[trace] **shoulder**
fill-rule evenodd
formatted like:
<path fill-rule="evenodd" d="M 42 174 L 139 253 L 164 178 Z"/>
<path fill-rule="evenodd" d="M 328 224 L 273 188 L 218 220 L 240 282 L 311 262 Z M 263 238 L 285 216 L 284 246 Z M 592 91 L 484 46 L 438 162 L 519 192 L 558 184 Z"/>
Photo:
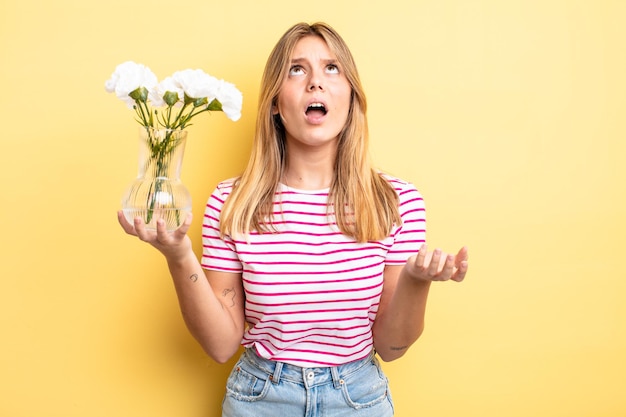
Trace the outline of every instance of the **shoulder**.
<path fill-rule="evenodd" d="M 386 180 L 396 192 L 401 200 L 408 198 L 415 198 L 417 197 L 421 198 L 421 194 L 413 183 L 391 175 L 383 172 L 379 172 L 380 177 Z"/>
<path fill-rule="evenodd" d="M 385 173 L 380 173 L 380 176 L 386 180 L 393 188 L 397 194 L 398 198 L 398 206 L 403 225 L 403 229 L 406 231 L 416 227 L 423 229 L 423 223 L 425 220 L 425 213 L 426 209 L 424 200 L 421 194 L 413 183 L 393 176 Z"/>
<path fill-rule="evenodd" d="M 208 207 L 212 207 L 214 209 L 221 209 L 229 195 L 232 193 L 233 188 L 236 184 L 237 178 L 231 178 L 226 180 L 219 182 L 210 195 L 207 203 Z"/>
<path fill-rule="evenodd" d="M 234 178 L 225 179 L 218 183 L 213 192 L 213 196 L 214 195 L 221 197 L 225 199 L 227 196 L 231 194 L 233 189 L 237 183 L 239 177 L 232 177 Z"/>

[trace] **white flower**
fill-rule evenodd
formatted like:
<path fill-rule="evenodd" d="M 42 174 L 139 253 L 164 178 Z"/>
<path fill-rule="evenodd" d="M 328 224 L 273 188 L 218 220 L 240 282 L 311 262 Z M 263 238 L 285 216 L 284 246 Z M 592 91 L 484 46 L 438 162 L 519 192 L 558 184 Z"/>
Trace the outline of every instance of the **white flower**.
<path fill-rule="evenodd" d="M 106 91 L 111 92 L 115 92 L 116 96 L 125 102 L 130 109 L 136 104 L 135 99 L 131 98 L 129 94 L 141 87 L 145 87 L 149 91 L 153 89 L 157 83 L 157 77 L 149 68 L 141 64 L 138 64 L 132 61 L 127 61 L 117 66 L 111 77 L 105 84 Z"/>
<path fill-rule="evenodd" d="M 172 76 L 175 82 L 179 84 L 182 89 L 187 96 L 194 99 L 207 98 L 209 104 L 216 96 L 217 85 L 219 81 L 214 77 L 211 76 L 199 69 L 194 70 L 188 69 L 181 71 L 175 72 Z"/>
<path fill-rule="evenodd" d="M 166 78 L 157 85 L 151 91 L 150 89 L 149 98 L 152 103 L 153 107 L 162 107 L 167 105 L 164 97 L 167 92 L 174 93 L 178 95 L 178 101 L 174 104 L 179 107 L 183 105 L 184 99 L 184 91 L 180 84 L 175 81 L 172 76 Z"/>
<path fill-rule="evenodd" d="M 194 70 L 188 69 L 176 72 L 159 83 L 156 77 L 149 68 L 131 61 L 127 61 L 117 66 L 110 79 L 105 82 L 105 88 L 107 92 L 114 93 L 131 108 L 135 110 L 137 120 L 142 126 L 155 128 L 172 129 L 185 129 L 193 118 L 202 113 L 214 111 L 223 111 L 229 119 L 236 121 L 241 117 L 242 93 L 232 84 L 209 75 L 199 69 Z M 178 111 L 173 111 L 174 106 L 179 107 Z M 166 107 L 162 111 L 155 108 Z"/>
<path fill-rule="evenodd" d="M 242 101 L 243 101 L 242 93 L 233 84 L 223 80 L 219 80 L 216 96 L 217 100 L 221 103 L 223 111 L 227 117 L 233 121 L 237 121 L 241 116 Z"/>

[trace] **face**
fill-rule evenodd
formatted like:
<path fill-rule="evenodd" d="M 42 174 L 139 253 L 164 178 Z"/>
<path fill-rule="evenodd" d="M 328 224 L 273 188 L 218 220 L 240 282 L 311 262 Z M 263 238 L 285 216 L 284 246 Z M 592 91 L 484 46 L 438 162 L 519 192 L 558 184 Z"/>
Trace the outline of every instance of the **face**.
<path fill-rule="evenodd" d="M 336 146 L 339 134 L 346 124 L 350 106 L 351 87 L 336 58 L 323 39 L 317 36 L 306 36 L 297 42 L 290 60 L 288 75 L 283 81 L 276 105 L 273 110 L 275 114 L 279 114 L 286 131 L 286 138 L 289 146 L 299 145 L 308 147 L 327 146 Z"/>

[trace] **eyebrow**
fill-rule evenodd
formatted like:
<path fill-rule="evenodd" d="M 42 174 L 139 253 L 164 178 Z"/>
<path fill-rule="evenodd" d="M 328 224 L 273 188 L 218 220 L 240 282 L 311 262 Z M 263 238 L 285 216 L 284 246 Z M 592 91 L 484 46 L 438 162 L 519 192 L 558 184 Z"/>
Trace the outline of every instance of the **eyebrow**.
<path fill-rule="evenodd" d="M 334 58 L 329 58 L 325 59 L 322 59 L 322 61 L 326 64 L 337 64 L 338 62 L 338 60 Z M 295 63 L 308 62 L 308 59 L 304 58 L 293 58 L 291 61 L 291 63 Z"/>

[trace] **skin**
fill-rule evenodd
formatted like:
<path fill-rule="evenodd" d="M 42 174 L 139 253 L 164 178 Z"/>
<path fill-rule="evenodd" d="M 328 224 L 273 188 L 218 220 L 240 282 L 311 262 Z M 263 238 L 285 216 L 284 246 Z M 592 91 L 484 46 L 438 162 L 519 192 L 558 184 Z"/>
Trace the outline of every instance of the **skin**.
<path fill-rule="evenodd" d="M 424 329 L 424 320 L 427 299 L 431 283 L 435 281 L 451 281 L 462 282 L 468 270 L 468 251 L 466 247 L 461 248 L 456 255 L 445 253 L 439 249 L 429 252 L 425 243 L 416 255 L 411 256 L 404 266 L 386 266 L 384 273 L 384 287 L 378 312 L 373 327 L 374 345 L 380 357 L 385 361 L 392 361 L 404 355 L 408 349 L 420 336 Z"/>
<path fill-rule="evenodd" d="M 351 88 L 349 82 L 342 73 L 334 56 L 321 38 L 314 36 L 309 36 L 300 40 L 295 47 L 291 61 L 289 75 L 284 81 L 276 105 L 273 110 L 274 114 L 279 114 L 286 130 L 287 163 L 283 180 L 291 186 L 302 189 L 320 189 L 328 187 L 331 183 L 339 133 L 346 124 L 350 103 Z M 323 115 L 321 111 L 306 112 L 308 105 L 314 102 L 322 102 L 327 112 Z"/>
<path fill-rule="evenodd" d="M 335 57 L 321 38 L 309 35 L 298 42 L 292 55 L 289 74 L 284 81 L 273 112 L 280 115 L 286 130 L 286 167 L 283 182 L 295 188 L 316 190 L 328 187 L 331 183 L 339 133 L 346 123 L 349 110 L 351 88 Z M 131 225 L 119 211 L 118 220 L 126 233 L 152 245 L 164 255 L 174 282 L 182 314 L 188 329 L 211 358 L 221 363 L 226 362 L 238 351 L 245 328 L 244 297 L 241 274 L 237 274 L 203 270 L 192 248 L 191 242 L 187 234 L 192 220 L 191 214 L 179 229 L 173 232 L 168 232 L 163 221 L 158 222 L 156 231 L 148 231 L 139 217 Z M 423 332 L 426 303 L 430 286 L 433 281 L 463 281 L 468 269 L 468 250 L 464 247 L 455 255 L 436 249 L 430 253 L 424 244 L 419 252 L 408 259 L 404 266 L 387 266 L 384 271 L 384 287 L 377 317 L 373 325 L 374 345 L 380 357 L 387 362 L 401 357 Z M 323 102 L 327 111 L 325 115 L 319 112 L 306 112 L 311 102 Z"/>
<path fill-rule="evenodd" d="M 241 274 L 237 274 L 203 270 L 193 250 L 191 241 L 187 233 L 192 221 L 192 215 L 188 216 L 180 228 L 172 232 L 168 232 L 164 220 L 158 219 L 156 231 L 146 229 L 142 219 L 138 218 L 131 225 L 125 218 L 121 210 L 118 214 L 118 221 L 126 232 L 153 246 L 163 254 L 167 262 L 174 284 L 183 318 L 190 332 L 209 356 L 219 363 L 225 363 L 238 351 L 245 328 L 244 309 L 244 297 Z"/>

